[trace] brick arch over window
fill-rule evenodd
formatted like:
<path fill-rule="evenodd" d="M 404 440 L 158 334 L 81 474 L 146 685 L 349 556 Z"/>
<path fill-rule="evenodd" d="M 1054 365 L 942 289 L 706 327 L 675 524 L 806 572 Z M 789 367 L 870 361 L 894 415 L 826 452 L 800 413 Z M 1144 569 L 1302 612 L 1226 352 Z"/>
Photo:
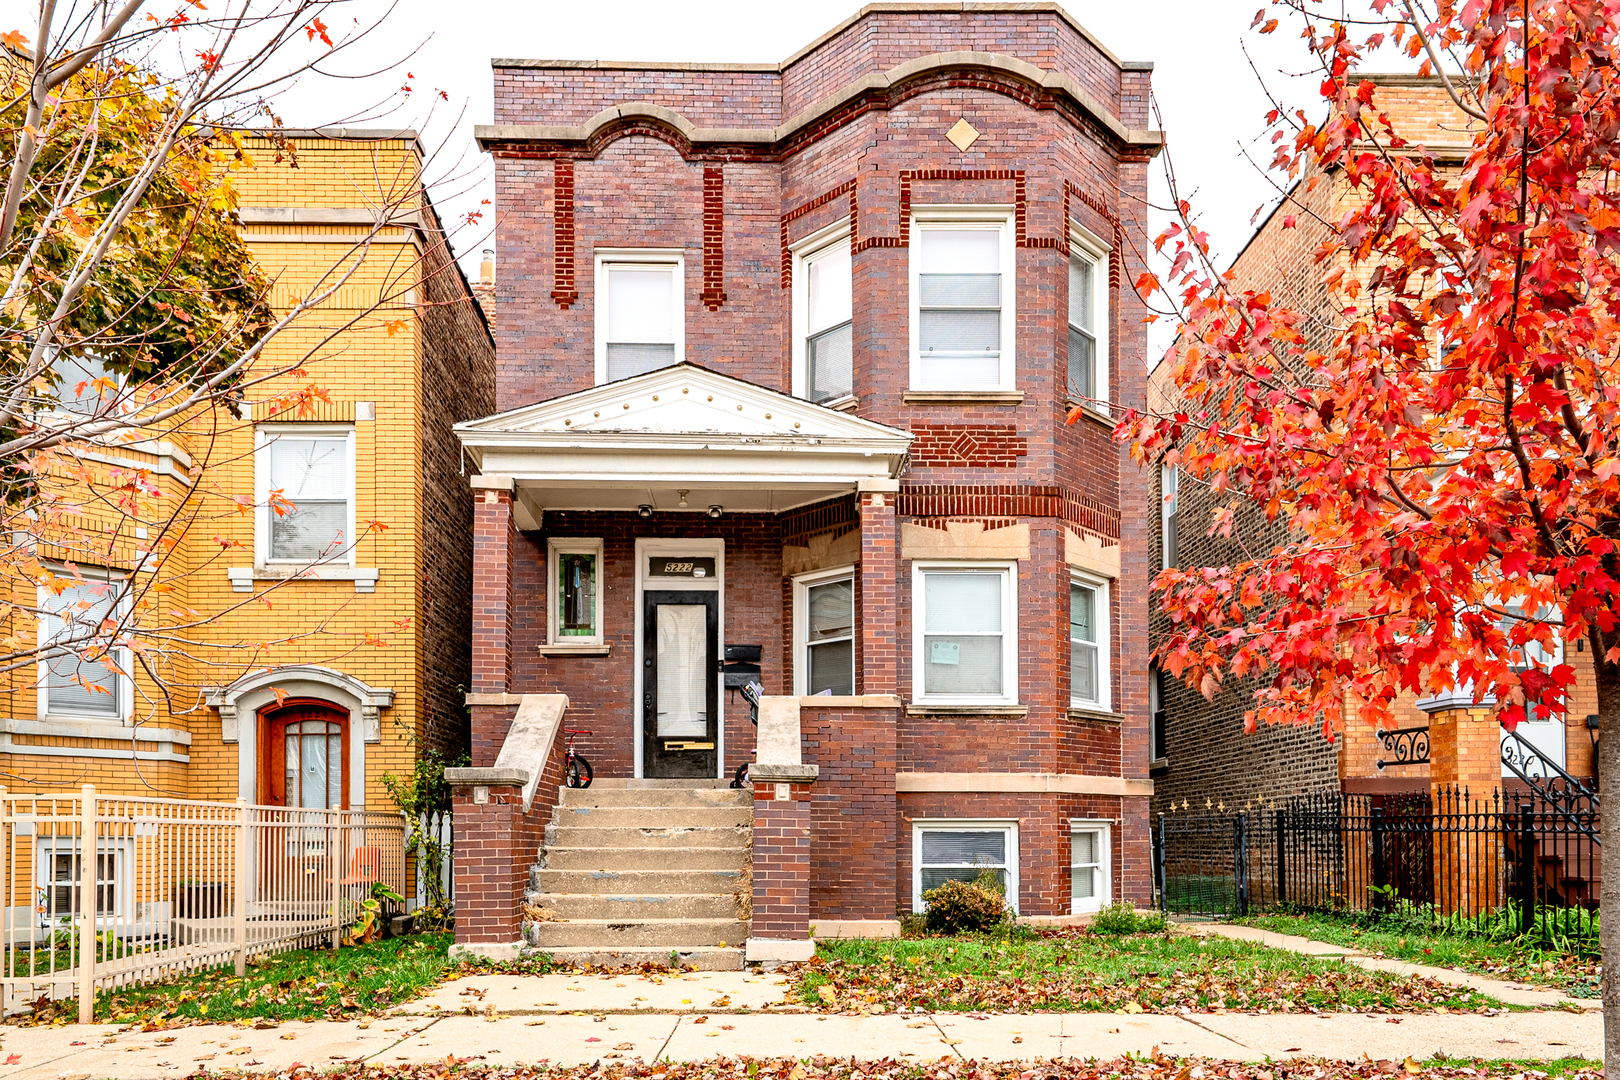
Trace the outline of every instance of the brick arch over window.
<path fill-rule="evenodd" d="M 347 713 L 349 718 L 345 748 L 348 752 L 345 766 L 348 805 L 352 810 L 365 807 L 365 755 L 367 745 L 381 742 L 381 710 L 392 706 L 395 694 L 392 688 L 372 686 L 350 674 L 319 665 L 292 665 L 258 670 L 208 694 L 208 703 L 219 711 L 223 742 L 238 744 L 238 794 L 252 802 L 263 802 L 262 752 L 260 714 L 291 700 L 324 702 Z"/>

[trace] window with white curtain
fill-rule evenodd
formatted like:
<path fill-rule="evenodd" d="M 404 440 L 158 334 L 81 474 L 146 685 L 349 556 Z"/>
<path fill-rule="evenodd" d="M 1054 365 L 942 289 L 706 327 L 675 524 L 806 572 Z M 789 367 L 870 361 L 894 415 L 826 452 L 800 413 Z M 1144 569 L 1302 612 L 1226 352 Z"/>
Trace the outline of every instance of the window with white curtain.
<path fill-rule="evenodd" d="M 596 294 L 597 383 L 612 382 L 675 364 L 682 359 L 684 348 L 684 319 L 683 258 L 676 252 L 643 252 L 597 253 Z"/>
<path fill-rule="evenodd" d="M 800 576 L 794 579 L 795 597 L 795 621 L 794 628 L 796 692 L 801 695 L 829 694 L 843 696 L 855 695 L 854 634 L 854 579 L 851 567 Z"/>
<path fill-rule="evenodd" d="M 1017 911 L 1019 857 L 1017 822 L 1009 820 L 920 820 L 913 823 L 913 910 L 921 911 L 925 904 L 923 894 L 950 880 L 972 881 L 984 873 L 991 873 L 1001 882 L 1008 905 Z"/>
<path fill-rule="evenodd" d="M 919 210 L 912 226 L 911 255 L 912 390 L 1011 390 L 1014 383 L 1014 261 L 1010 216 L 988 208 L 934 208 Z"/>
<path fill-rule="evenodd" d="M 1068 391 L 1070 399 L 1084 401 L 1088 407 L 1105 412 L 1109 392 L 1108 343 L 1109 251 L 1099 240 L 1071 224 L 1071 256 L 1069 269 L 1068 322 Z"/>
<path fill-rule="evenodd" d="M 1071 914 L 1081 914 L 1098 911 L 1110 902 L 1111 884 L 1109 869 L 1111 822 L 1076 820 L 1071 822 Z"/>
<path fill-rule="evenodd" d="M 1162 463 L 1160 471 L 1161 501 L 1161 532 L 1162 566 L 1167 569 L 1179 566 L 1179 533 L 1180 529 L 1179 506 L 1179 467 Z"/>
<path fill-rule="evenodd" d="M 795 379 L 800 395 L 814 402 L 825 403 L 849 397 L 853 392 L 852 345 L 852 262 L 851 245 L 846 224 L 834 232 L 834 238 L 797 255 L 795 279 Z"/>
<path fill-rule="evenodd" d="M 1107 583 L 1099 580 L 1072 578 L 1070 587 L 1069 633 L 1071 661 L 1071 706 L 1091 709 L 1108 710 L 1110 697 L 1107 630 L 1109 615 Z"/>
<path fill-rule="evenodd" d="M 39 715 L 58 718 L 72 717 L 119 722 L 126 714 L 129 706 L 125 684 L 129 661 L 128 650 L 115 645 L 117 615 L 126 609 L 125 580 L 122 575 L 80 572 L 83 579 L 75 579 L 71 571 L 55 567 L 56 583 L 38 588 L 41 646 L 59 645 L 61 652 L 42 661 Z"/>
<path fill-rule="evenodd" d="M 1015 704 L 1017 699 L 1016 641 L 1016 563 L 914 563 L 913 657 L 914 695 L 919 701 L 970 704 Z"/>
<path fill-rule="evenodd" d="M 353 430 L 349 428 L 326 428 L 303 425 L 268 425 L 258 428 L 259 521 L 258 544 L 260 562 L 326 562 L 353 563 L 354 512 L 353 508 L 354 474 Z"/>

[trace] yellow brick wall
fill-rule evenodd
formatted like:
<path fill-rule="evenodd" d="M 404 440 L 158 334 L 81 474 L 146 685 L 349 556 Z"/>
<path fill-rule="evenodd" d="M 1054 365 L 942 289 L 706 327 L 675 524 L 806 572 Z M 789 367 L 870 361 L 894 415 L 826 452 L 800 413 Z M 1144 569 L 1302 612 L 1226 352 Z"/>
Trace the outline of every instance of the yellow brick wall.
<path fill-rule="evenodd" d="M 442 316 L 412 306 L 423 246 L 415 229 L 386 228 L 358 261 L 349 238 L 363 226 L 247 224 L 242 230 L 254 257 L 274 284 L 270 299 L 279 315 L 339 270 L 353 271 L 337 293 L 269 343 L 252 377 L 298 368 L 244 388 L 238 409 L 206 409 L 163 437 L 189 451 L 203 478 L 177 548 L 162 574 L 169 591 L 156 601 L 152 617 L 172 625 L 187 608 L 210 618 L 169 655 L 152 658 L 163 685 L 140 673 L 136 679 L 136 722 L 190 733 L 190 763 L 129 760 L 129 743 L 51 737 L 41 742 L 120 753 L 120 757 L 46 756 L 22 751 L 27 736 L 15 736 L 13 753 L 0 753 L 0 779 L 11 791 L 75 789 L 87 781 L 107 790 L 228 800 L 238 796 L 237 744 L 222 741 L 219 713 L 203 703 L 204 690 L 268 665 L 321 664 L 395 693 L 393 706 L 382 711 L 382 743 L 366 744 L 366 807 L 392 808 L 379 782 L 384 773 L 408 773 L 420 745 L 424 672 L 421 637 L 424 455 L 455 453 L 440 440 L 425 444 L 426 418 L 454 408 L 458 421 L 493 409 L 493 346 L 479 321 L 463 325 L 458 348 L 487 359 L 488 385 L 465 386 L 460 402 L 425 396 L 423 320 Z M 255 501 L 254 422 L 273 416 L 272 400 L 309 384 L 329 398 L 309 414 L 276 414 L 277 422 L 343 421 L 355 431 L 355 566 L 379 570 L 375 593 L 357 593 L 352 581 L 256 581 L 259 596 L 233 592 L 226 568 L 253 566 L 255 517 L 234 500 Z M 404 194 L 434 222 L 417 185 L 420 163 L 414 141 L 299 139 L 292 153 L 249 139 L 255 165 L 237 176 L 242 207 L 367 209 Z M 130 569 L 140 541 L 103 535 L 116 514 L 97 514 L 92 507 L 50 527 L 62 544 L 42 544 L 39 553 L 80 562 Z M 34 719 L 38 709 L 33 669 L 10 673 L 2 708 L 13 719 Z M 178 504 L 183 478 L 159 473 L 150 478 L 163 494 L 147 500 L 147 516 L 158 518 Z M 86 462 L 87 473 L 59 479 L 73 502 L 84 503 L 85 480 L 108 482 L 110 465 Z M 104 452 L 151 468 L 163 464 L 158 456 L 129 447 L 108 447 Z M 471 307 L 470 293 L 451 268 L 459 303 Z M 357 402 L 372 402 L 375 419 L 355 419 Z M 360 716 L 351 718 L 351 740 L 362 738 Z M 32 586 L 15 581 L 6 586 L 31 598 Z M 469 535 L 448 550 L 471 552 Z"/>

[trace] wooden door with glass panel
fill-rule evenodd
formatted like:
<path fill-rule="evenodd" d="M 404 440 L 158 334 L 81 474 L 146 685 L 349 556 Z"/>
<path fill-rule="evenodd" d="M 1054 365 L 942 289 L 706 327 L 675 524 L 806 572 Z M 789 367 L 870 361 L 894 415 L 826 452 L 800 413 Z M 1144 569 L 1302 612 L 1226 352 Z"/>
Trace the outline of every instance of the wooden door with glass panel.
<path fill-rule="evenodd" d="M 261 713 L 259 801 L 282 811 L 261 811 L 266 820 L 260 856 L 260 873 L 265 875 L 265 888 L 260 891 L 269 900 L 317 906 L 329 896 L 331 879 L 346 845 L 328 811 L 346 809 L 349 804 L 347 747 L 349 712 L 330 703 L 316 700 L 291 700 Z"/>

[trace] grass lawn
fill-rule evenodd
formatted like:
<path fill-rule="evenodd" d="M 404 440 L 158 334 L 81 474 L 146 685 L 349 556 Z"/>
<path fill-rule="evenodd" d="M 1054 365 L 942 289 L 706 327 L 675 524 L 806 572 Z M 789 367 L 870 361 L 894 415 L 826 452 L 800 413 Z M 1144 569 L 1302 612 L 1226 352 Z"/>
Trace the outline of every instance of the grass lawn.
<path fill-rule="evenodd" d="M 1147 1011 L 1211 1010 L 1278 1011 L 1415 1011 L 1441 1007 L 1474 1011 L 1504 1007 L 1485 995 L 1423 979 L 1398 977 L 1324 959 L 1224 939 L 1158 934 L 1104 935 L 1082 928 L 1003 936 L 969 936 L 907 940 L 835 940 L 818 943 L 816 959 L 795 968 L 796 994 L 804 1004 L 832 1011 L 855 1012 L 898 1008 L 965 1011 L 1106 1010 Z"/>
<path fill-rule="evenodd" d="M 1272 914 L 1236 920 L 1243 924 L 1345 946 L 1372 955 L 1463 970 L 1517 982 L 1531 983 L 1556 988 L 1574 997 L 1598 998 L 1600 966 L 1598 959 L 1545 949 L 1512 940 L 1498 941 L 1482 937 L 1434 934 L 1403 927 L 1386 928 L 1364 913 L 1340 916 L 1325 914 Z"/>

